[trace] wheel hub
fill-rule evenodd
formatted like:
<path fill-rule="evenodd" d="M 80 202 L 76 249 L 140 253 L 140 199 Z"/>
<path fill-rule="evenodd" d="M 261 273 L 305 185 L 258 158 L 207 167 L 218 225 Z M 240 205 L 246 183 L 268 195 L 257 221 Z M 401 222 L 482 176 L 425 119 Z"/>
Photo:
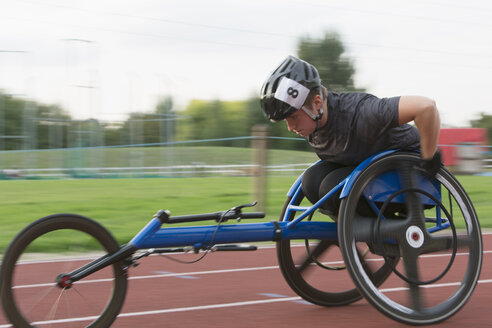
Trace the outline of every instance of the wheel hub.
<path fill-rule="evenodd" d="M 415 248 L 419 248 L 423 245 L 424 241 L 424 235 L 422 231 L 418 226 L 413 225 L 409 227 L 408 227 L 406 231 L 406 238 L 407 242 L 411 247 Z"/>
<path fill-rule="evenodd" d="M 56 280 L 57 285 L 61 288 L 67 289 L 71 288 L 73 283 L 70 276 L 68 275 L 59 275 Z"/>

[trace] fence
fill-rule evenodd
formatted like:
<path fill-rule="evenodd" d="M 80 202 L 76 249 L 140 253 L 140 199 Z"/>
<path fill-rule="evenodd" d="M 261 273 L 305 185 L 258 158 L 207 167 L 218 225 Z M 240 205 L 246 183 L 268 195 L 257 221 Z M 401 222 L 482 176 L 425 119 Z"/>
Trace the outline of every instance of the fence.
<path fill-rule="evenodd" d="M 213 145 L 218 141 L 237 141 L 244 145 L 244 140 L 254 141 L 260 138 L 267 139 L 279 139 L 275 137 L 247 136 L 234 138 L 200 140 L 160 143 L 97 147 L 82 147 L 42 150 L 28 150 L 0 151 L 0 178 L 8 179 L 17 178 L 34 179 L 79 178 L 180 177 L 229 176 L 246 176 L 257 175 L 260 166 L 269 174 L 298 175 L 318 159 L 312 151 L 300 151 L 269 149 L 266 154 L 267 158 L 259 161 L 255 147 L 218 147 Z M 491 146 L 483 146 L 467 145 L 474 148 L 471 157 L 463 158 L 463 161 L 473 162 L 474 172 L 462 172 L 466 173 L 490 173 L 492 166 Z M 304 142 L 302 138 L 281 138 L 293 143 Z M 454 147 L 457 153 L 466 146 L 445 145 L 441 147 Z M 459 173 L 463 168 L 458 165 L 450 168 Z M 264 160 L 264 165 L 259 165 Z"/>
<path fill-rule="evenodd" d="M 254 159 L 255 151 L 252 147 L 248 148 L 240 147 L 218 147 L 213 144 L 217 142 L 227 140 L 244 144 L 244 140 L 253 141 L 259 137 L 248 136 L 235 138 L 187 141 L 160 143 L 97 147 L 81 147 L 57 149 L 0 151 L 0 176 L 7 179 L 16 178 L 40 179 L 47 178 L 102 178 L 147 177 L 181 177 L 222 175 L 233 176 L 245 176 L 254 175 L 258 169 L 258 160 Z M 278 174 L 297 174 L 302 171 L 316 159 L 315 155 L 310 152 L 283 150 L 269 150 L 268 159 L 264 167 L 267 172 Z M 291 142 L 297 142 L 304 139 L 290 138 Z"/>

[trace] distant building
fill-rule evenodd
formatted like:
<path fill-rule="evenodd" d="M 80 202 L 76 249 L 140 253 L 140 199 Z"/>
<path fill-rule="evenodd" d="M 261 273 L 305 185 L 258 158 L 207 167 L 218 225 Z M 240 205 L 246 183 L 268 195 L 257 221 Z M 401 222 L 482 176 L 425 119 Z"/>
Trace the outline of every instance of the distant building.
<path fill-rule="evenodd" d="M 488 146 L 488 140 L 487 129 L 481 128 L 442 128 L 440 132 L 438 143 L 443 155 L 443 161 L 446 166 L 458 168 L 460 166 L 477 165 L 481 158 L 483 153 L 489 149 L 480 146 Z"/>

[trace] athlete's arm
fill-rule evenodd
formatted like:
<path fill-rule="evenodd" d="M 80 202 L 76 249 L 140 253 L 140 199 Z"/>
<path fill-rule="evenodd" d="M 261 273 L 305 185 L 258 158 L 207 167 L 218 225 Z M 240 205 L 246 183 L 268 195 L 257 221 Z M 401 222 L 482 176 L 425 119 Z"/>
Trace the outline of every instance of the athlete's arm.
<path fill-rule="evenodd" d="M 416 126 L 419 131 L 421 140 L 421 154 L 423 159 L 428 159 L 432 158 L 437 149 L 440 126 L 440 120 L 438 111 L 435 102 L 428 98 L 420 96 L 401 96 L 399 103 L 399 125 L 414 121 Z"/>

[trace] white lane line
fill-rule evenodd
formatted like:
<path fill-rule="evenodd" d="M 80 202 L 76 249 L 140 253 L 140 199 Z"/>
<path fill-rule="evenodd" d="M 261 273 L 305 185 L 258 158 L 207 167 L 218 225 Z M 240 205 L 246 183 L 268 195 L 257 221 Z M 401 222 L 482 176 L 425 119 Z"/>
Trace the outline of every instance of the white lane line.
<path fill-rule="evenodd" d="M 459 282 L 452 282 L 450 283 L 443 283 L 439 284 L 425 285 L 421 286 L 421 288 L 440 288 L 456 286 L 459 286 L 463 283 Z M 391 288 L 381 289 L 380 291 L 384 293 L 387 292 L 392 292 L 408 290 L 408 288 L 406 287 L 394 287 L 396 288 Z M 492 279 L 486 279 L 482 280 L 478 280 L 478 284 L 483 284 L 492 283 Z"/>
<path fill-rule="evenodd" d="M 279 302 L 297 301 L 302 300 L 301 297 L 283 297 L 281 298 L 275 298 L 260 300 L 246 301 L 229 303 L 215 304 L 167 309 L 122 313 L 118 315 L 118 318 L 143 316 L 182 312 L 187 312 L 200 310 L 217 309 L 232 307 L 246 306 Z M 34 322 L 33 324 L 38 325 L 42 325 L 64 323 L 77 322 L 95 320 L 98 316 L 87 316 L 89 317 L 84 317 Z M 451 283 L 446 283 L 427 286 L 427 288 L 442 288 L 452 286 L 459 286 L 461 282 L 455 282 Z M 389 293 L 407 290 L 406 286 L 393 288 L 381 289 L 381 292 Z M 485 284 L 492 283 L 492 279 L 478 280 L 478 284 Z M 0 325 L 0 328 L 5 328 L 12 327 L 11 325 Z"/>
<path fill-rule="evenodd" d="M 201 306 L 197 306 L 178 308 L 170 309 L 154 310 L 138 312 L 122 313 L 118 315 L 118 318 L 126 317 L 130 317 L 150 315 L 183 312 L 212 309 L 233 307 L 253 305 L 279 302 L 292 301 L 302 299 L 299 297 L 288 297 L 282 298 L 261 300 L 247 301 L 230 303 L 214 304 Z M 77 318 L 42 321 L 34 322 L 33 325 L 42 325 L 62 323 L 76 322 L 85 321 L 89 321 L 97 319 L 97 316 L 89 316 L 87 317 L 83 317 Z M 10 325 L 0 325 L 1 328 L 13 327 Z"/>
<path fill-rule="evenodd" d="M 242 272 L 266 270 L 279 269 L 279 266 L 267 266 L 263 267 L 252 267 L 246 268 L 226 269 L 203 271 L 196 271 L 176 273 L 169 273 L 149 275 L 135 276 L 130 276 L 127 280 L 137 280 L 159 278 L 190 276 L 213 274 L 232 273 L 238 272 Z M 114 280 L 113 278 L 108 278 L 106 279 L 80 280 L 76 284 L 82 284 L 97 283 L 110 282 Z M 55 284 L 51 282 L 49 283 L 44 283 L 28 285 L 23 285 L 15 286 L 14 289 L 21 288 L 30 288 L 52 286 Z M 431 254 L 427 255 L 423 255 L 422 258 L 445 257 L 449 257 L 449 254 Z M 337 265 L 344 264 L 343 260 L 323 263 L 326 265 Z M 383 261 L 383 259 L 379 258 L 377 259 L 369 259 L 366 261 Z M 468 253 L 457 253 L 456 256 L 468 255 Z M 488 251 L 484 251 L 483 254 L 492 254 L 492 250 Z"/>
<path fill-rule="evenodd" d="M 17 265 L 33 264 L 50 263 L 73 261 L 95 260 L 98 256 L 102 256 L 104 254 L 95 254 L 97 255 L 83 256 L 64 256 L 57 258 L 51 258 L 26 260 L 19 263 Z M 276 248 L 276 245 L 262 245 L 258 246 L 258 250 L 265 250 L 269 249 Z M 302 243 L 296 243 L 290 246 L 294 247 L 302 247 L 306 246 Z M 482 236 L 487 235 L 492 235 L 492 231 L 488 231 L 486 232 L 482 232 Z M 174 253 L 173 256 L 181 255 L 185 255 L 190 253 L 180 252 L 182 253 Z M 158 256 L 162 255 L 156 254 L 152 254 L 151 257 Z M 484 253 L 491 253 L 492 251 L 484 251 Z M 4 254 L 0 254 L 0 261 L 2 256 Z"/>
<path fill-rule="evenodd" d="M 200 278 L 190 275 L 186 275 L 180 274 L 176 276 L 177 278 L 186 279 L 198 279 Z M 173 272 L 165 271 L 152 271 L 156 274 L 169 274 Z"/>
<path fill-rule="evenodd" d="M 254 271 L 277 269 L 280 267 L 278 266 L 268 266 L 264 267 L 252 267 L 248 268 L 226 269 L 221 270 L 199 271 L 193 272 L 173 273 L 169 273 L 149 275 L 129 277 L 128 280 L 138 280 L 156 278 L 178 277 L 213 274 L 228 273 Z M 13 289 L 53 286 L 56 284 L 51 282 L 49 283 L 45 283 L 26 285 L 22 285 L 14 286 Z M 110 282 L 114 280 L 113 278 L 108 278 L 104 279 L 83 280 L 77 281 L 77 284 L 102 283 L 100 282 Z"/>
<path fill-rule="evenodd" d="M 295 296 L 297 297 L 289 297 L 268 299 L 238 302 L 217 304 L 179 308 L 158 310 L 146 311 L 141 312 L 125 313 L 118 315 L 118 317 L 127 317 L 149 315 L 156 314 L 160 314 L 182 312 L 212 309 L 233 307 L 253 305 L 270 303 L 300 300 L 302 298 Z"/>
<path fill-rule="evenodd" d="M 264 267 L 251 267 L 247 268 L 225 269 L 215 270 L 190 272 L 178 273 L 159 274 L 129 277 L 129 280 L 136 280 L 156 278 L 173 277 L 178 277 L 184 275 L 194 276 L 197 275 L 215 274 L 226 273 L 241 272 L 267 270 L 278 269 L 280 266 L 266 266 Z"/>

